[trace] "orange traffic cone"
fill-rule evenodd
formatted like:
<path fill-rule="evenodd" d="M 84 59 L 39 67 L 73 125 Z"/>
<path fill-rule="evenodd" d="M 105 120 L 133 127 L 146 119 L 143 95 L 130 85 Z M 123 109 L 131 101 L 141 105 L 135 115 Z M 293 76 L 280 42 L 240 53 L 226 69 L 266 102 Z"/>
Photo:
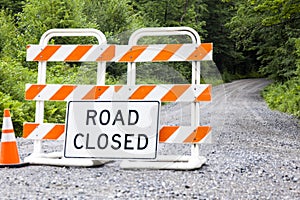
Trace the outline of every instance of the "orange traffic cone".
<path fill-rule="evenodd" d="M 3 123 L 2 128 L 1 146 L 0 159 L 0 167 L 20 167 L 25 165 L 25 163 L 21 163 L 19 157 L 17 145 L 14 131 L 9 109 L 4 109 Z"/>

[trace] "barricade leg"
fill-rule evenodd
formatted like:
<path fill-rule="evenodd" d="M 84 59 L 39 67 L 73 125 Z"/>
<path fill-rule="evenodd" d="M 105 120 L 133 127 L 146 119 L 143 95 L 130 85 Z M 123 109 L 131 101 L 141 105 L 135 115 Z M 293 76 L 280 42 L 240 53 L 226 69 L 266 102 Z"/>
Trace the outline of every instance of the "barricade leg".
<path fill-rule="evenodd" d="M 133 161 L 127 160 L 123 161 L 120 165 L 121 168 L 126 169 L 165 169 L 184 170 L 188 170 L 197 169 L 201 167 L 206 161 L 206 158 L 202 156 L 195 157 L 191 156 L 187 156 L 165 155 L 160 155 L 156 160 L 150 161 Z"/>
<path fill-rule="evenodd" d="M 89 159 L 69 158 L 64 158 L 63 156 L 63 152 L 52 152 L 54 153 L 32 154 L 24 159 L 25 162 L 36 165 L 42 165 L 61 166 L 89 167 L 100 166 L 108 162 L 109 161 L 97 160 Z"/>

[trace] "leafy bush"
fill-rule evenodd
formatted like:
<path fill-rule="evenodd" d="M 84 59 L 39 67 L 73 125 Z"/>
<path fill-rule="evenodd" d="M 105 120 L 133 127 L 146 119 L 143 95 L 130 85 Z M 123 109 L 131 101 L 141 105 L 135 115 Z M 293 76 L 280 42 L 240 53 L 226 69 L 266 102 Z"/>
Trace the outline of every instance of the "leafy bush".
<path fill-rule="evenodd" d="M 68 63 L 63 64 L 61 63 L 57 63 L 54 65 L 48 67 L 47 72 L 47 83 L 56 84 L 85 84 L 96 85 L 96 63 L 83 64 L 80 66 L 75 66 L 71 67 Z M 51 123 L 65 123 L 66 106 L 66 102 L 45 102 L 45 115 L 44 122 Z M 106 85 L 113 85 L 116 81 L 107 74 L 106 81 Z"/>
<path fill-rule="evenodd" d="M 263 92 L 263 96 L 271 109 L 275 109 L 280 111 L 289 113 L 296 116 L 300 118 L 300 77 L 296 77 L 282 84 L 280 83 L 276 83 L 272 84 L 265 88 Z"/>
<path fill-rule="evenodd" d="M 0 93 L 0 119 L 2 123 L 3 117 L 3 111 L 5 108 L 9 108 L 11 112 L 11 115 L 15 133 L 17 137 L 21 136 L 22 135 L 23 123 L 26 121 L 32 122 L 34 121 L 34 117 L 35 111 L 34 102 L 24 102 L 16 100 L 13 100 L 11 96 L 8 95 L 1 92 Z"/>
<path fill-rule="evenodd" d="M 1 81 L 0 88 L 0 119 L 2 123 L 3 111 L 6 107 L 7 108 L 11 109 L 12 120 L 14 125 L 16 136 L 22 136 L 22 126 L 25 121 L 34 121 L 34 112 L 35 114 L 34 106 L 34 102 L 27 102 L 24 100 L 25 88 L 25 84 L 32 82 L 36 79 L 36 72 L 23 67 L 18 61 L 4 59 L 4 60 L 0 61 L 0 83 Z"/>
<path fill-rule="evenodd" d="M 1 62 L 0 60 L 0 91 L 7 94 L 12 97 L 12 99 L 20 101 L 24 101 L 25 88 L 25 84 L 28 83 L 35 83 L 37 78 L 37 73 L 34 71 L 29 69 L 22 66 L 21 63 L 14 60 L 10 60 L 6 59 L 6 61 L 2 60 Z"/>
<path fill-rule="evenodd" d="M 16 36 L 16 28 L 13 22 L 13 17 L 3 10 L 0 10 L 0 50 L 1 56 L 5 53 L 11 52 L 12 49 L 14 49 L 14 47 L 12 44 L 12 38 L 15 38 Z"/>

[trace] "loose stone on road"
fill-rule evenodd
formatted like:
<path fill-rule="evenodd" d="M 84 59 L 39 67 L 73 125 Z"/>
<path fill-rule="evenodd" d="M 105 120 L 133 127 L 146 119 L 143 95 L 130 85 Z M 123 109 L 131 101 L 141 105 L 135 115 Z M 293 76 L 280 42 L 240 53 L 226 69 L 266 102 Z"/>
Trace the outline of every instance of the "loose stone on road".
<path fill-rule="evenodd" d="M 202 168 L 190 171 L 158 170 L 124 170 L 119 167 L 120 161 L 110 162 L 102 167 L 88 168 L 74 167 L 30 166 L 16 169 L 4 168 L 0 170 L 1 199 L 281 199 L 300 199 L 300 131 L 299 120 L 289 115 L 269 109 L 259 93 L 270 82 L 264 79 L 244 79 L 213 87 L 213 101 L 208 104 L 201 104 L 200 113 L 201 124 L 210 124 L 213 130 L 210 140 L 200 146 L 201 155 L 205 156 L 208 160 Z M 162 112 L 162 120 L 169 125 L 179 124 L 187 124 L 189 110 L 187 105 L 174 103 L 163 107 Z M 159 144 L 159 153 L 180 155 L 189 153 L 190 149 L 189 145 L 176 144 Z M 18 138 L 18 142 L 21 158 L 28 156 L 33 150 L 32 141 Z M 61 144 L 54 142 L 48 142 L 44 144 L 49 150 L 62 148 Z M 166 113 L 166 109 L 171 110 L 171 115 Z"/>

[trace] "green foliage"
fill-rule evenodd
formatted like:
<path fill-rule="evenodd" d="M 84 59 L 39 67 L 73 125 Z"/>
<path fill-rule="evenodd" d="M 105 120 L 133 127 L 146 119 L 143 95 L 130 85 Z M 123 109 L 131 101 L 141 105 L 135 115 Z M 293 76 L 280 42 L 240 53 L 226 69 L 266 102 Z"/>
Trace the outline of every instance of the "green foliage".
<path fill-rule="evenodd" d="M 3 117 L 3 110 L 7 108 L 9 108 L 11 112 L 11 115 L 16 136 L 22 136 L 23 124 L 26 120 L 27 121 L 33 122 L 34 120 L 35 109 L 33 102 L 27 102 L 15 100 L 13 100 L 11 96 L 0 91 L 0 100 L 1 98 L 0 105 L 0 119 L 2 123 Z"/>
<path fill-rule="evenodd" d="M 65 83 L 72 84 L 76 78 L 78 73 L 78 67 L 72 67 L 67 64 L 57 63 L 53 63 L 55 64 L 49 67 L 48 66 L 47 74 L 47 78 L 46 82 L 52 84 L 63 84 Z"/>
<path fill-rule="evenodd" d="M 266 12 L 268 12 L 267 14 L 262 21 L 262 24 L 266 26 L 271 26 L 283 23 L 290 23 L 290 21 L 293 21 L 298 19 L 300 6 L 298 1 L 296 0 L 275 0 L 277 1 L 271 0 L 266 0 L 262 1 L 256 0 L 252 0 L 250 4 L 255 5 L 254 10 L 264 14 L 265 16 Z"/>
<path fill-rule="evenodd" d="M 218 67 L 220 71 L 224 74 L 224 78 L 226 79 L 236 73 L 245 74 L 249 71 L 249 67 L 246 65 L 245 58 L 242 53 L 235 50 L 235 43 L 239 41 L 234 38 L 230 38 L 230 29 L 224 25 L 234 16 L 234 7 L 232 3 L 225 3 L 219 0 L 206 0 L 204 1 L 207 5 L 208 12 L 204 14 L 204 19 L 206 22 L 205 29 L 207 30 L 207 34 L 205 38 L 205 42 L 212 42 L 213 44 L 214 60 Z"/>
<path fill-rule="evenodd" d="M 140 15 L 140 13 L 135 11 L 130 0 L 101 0 L 103 1 L 86 0 L 85 3 L 84 14 L 89 17 L 89 19 L 97 24 L 97 28 L 103 32 L 108 36 L 114 35 L 130 30 L 139 28 L 143 26 L 142 18 Z"/>
<path fill-rule="evenodd" d="M 237 12 L 227 24 L 231 30 L 231 37 L 237 39 L 235 44 L 238 52 L 239 50 L 250 64 L 259 67 L 259 71 L 264 75 L 276 81 L 274 85 L 269 86 L 263 94 L 270 107 L 299 116 L 299 82 L 300 78 L 299 69 L 300 52 L 299 54 L 300 16 L 300 3 L 296 0 L 266 0 L 228 1 L 234 4 Z M 247 70 L 248 72 L 254 70 Z"/>
<path fill-rule="evenodd" d="M 250 61 L 260 67 L 260 72 L 278 81 L 285 81 L 295 76 L 296 64 L 296 60 L 300 58 L 296 53 L 295 41 L 299 38 L 300 16 L 300 5 L 296 0 L 282 1 L 265 0 L 261 1 L 252 0 L 247 2 L 243 1 L 239 1 L 235 4 L 237 8 L 237 12 L 236 14 L 227 25 L 232 29 L 231 37 L 238 39 L 236 44 L 237 48 L 250 58 Z"/>
<path fill-rule="evenodd" d="M 18 23 L 18 27 L 20 31 L 24 37 L 28 37 L 33 43 L 37 43 L 42 34 L 48 30 L 52 28 L 82 28 L 94 26 L 94 24 L 89 23 L 86 16 L 83 13 L 84 5 L 84 1 L 76 0 L 63 0 L 65 1 L 57 0 L 50 0 L 52 1 L 44 0 L 27 0 L 23 9 L 23 12 L 18 14 L 19 19 Z"/>
<path fill-rule="evenodd" d="M 294 72 L 296 76 L 287 81 L 283 83 L 275 82 L 277 83 L 272 84 L 266 88 L 263 92 L 263 95 L 270 108 L 280 110 L 280 111 L 289 113 L 296 116 L 300 119 L 300 60 L 299 58 L 296 60 L 296 64 L 297 70 Z M 300 56 L 300 38 L 299 38 L 295 40 L 296 48 L 296 52 L 298 56 Z"/>
<path fill-rule="evenodd" d="M 145 83 L 154 84 L 159 84 L 157 83 L 171 84 L 180 83 L 185 84 L 190 82 L 190 79 L 187 79 L 184 74 L 179 71 L 179 65 L 185 65 L 185 68 L 187 68 L 191 69 L 191 64 L 187 63 L 181 63 L 170 62 L 166 63 L 139 63 L 137 66 L 137 82 L 140 84 L 147 84 Z"/>
<path fill-rule="evenodd" d="M 23 1 L 24 0 L 0 0 L 0 9 L 3 10 L 7 10 L 13 14 L 16 14 L 22 11 Z"/>
<path fill-rule="evenodd" d="M 171 27 L 176 26 L 188 26 L 194 28 L 202 37 L 207 32 L 203 28 L 206 22 L 202 19 L 204 14 L 207 10 L 206 4 L 201 0 L 192 0 L 188 1 L 184 0 L 154 0 L 150 1 L 146 0 L 135 0 L 135 5 L 139 11 L 143 14 L 144 19 L 147 19 L 145 23 L 146 26 L 162 26 L 166 27 L 171 26 Z"/>
<path fill-rule="evenodd" d="M 283 84 L 280 83 L 276 83 L 272 84 L 266 88 L 263 92 L 263 96 L 268 104 L 270 108 L 274 109 L 294 115 L 300 118 L 300 78 L 298 77 L 297 77 L 287 81 Z"/>
<path fill-rule="evenodd" d="M 21 63 L 17 61 L 14 52 L 16 48 L 13 41 L 17 36 L 17 29 L 15 26 L 13 17 L 6 11 L 2 10 L 0 12 L 0 56 L 1 54 L 0 69 L 0 121 L 2 121 L 3 111 L 6 108 L 10 108 L 14 126 L 15 132 L 17 136 L 22 136 L 22 126 L 25 121 L 34 121 L 34 106 L 33 102 L 24 102 L 25 83 L 35 80 L 36 76 L 36 73 L 28 69 L 23 67 Z M 9 5 L 2 5 L 5 6 L 9 7 Z"/>
<path fill-rule="evenodd" d="M 29 44 L 38 44 L 39 40 L 43 33 L 50 29 L 55 28 L 93 28 L 97 26 L 86 19 L 88 18 L 83 13 L 84 5 L 84 1 L 76 0 L 50 0 L 52 1 L 44 0 L 26 0 L 25 4 L 22 11 L 16 15 L 17 23 L 16 22 L 17 30 L 18 35 L 14 38 L 11 38 L 12 42 L 11 46 L 14 46 L 16 50 L 10 53 L 10 55 L 21 61 L 24 61 L 26 50 L 26 46 Z M 52 43 L 62 44 L 67 43 L 89 43 L 91 42 L 78 37 L 70 38 L 54 38 Z M 32 66 L 25 62 L 22 63 L 29 67 Z"/>
<path fill-rule="evenodd" d="M 16 37 L 16 28 L 13 21 L 13 17 L 5 11 L 4 10 L 0 10 L 0 52 L 3 57 L 4 54 L 8 54 L 9 56 L 9 52 L 14 49 L 14 44 L 12 43 L 12 39 Z"/>
<path fill-rule="evenodd" d="M 82 64 L 78 66 L 71 66 L 66 63 L 54 63 L 53 66 L 48 67 L 47 79 L 47 83 L 52 84 L 82 84 L 82 85 L 86 84 L 95 85 L 97 77 L 96 76 L 96 67 L 97 67 L 96 63 L 88 63 Z M 65 119 L 66 107 L 66 102 L 45 102 L 45 117 L 44 122 L 51 123 L 64 123 Z M 106 77 L 106 85 L 114 85 L 117 81 L 107 74 Z"/>
<path fill-rule="evenodd" d="M 27 83 L 31 83 L 36 82 L 36 76 L 37 78 L 36 72 L 33 71 L 27 68 L 25 68 L 20 64 L 22 63 L 12 60 L 8 61 L 0 61 L 0 92 L 6 93 L 7 94 L 12 97 L 12 99 L 20 101 L 24 101 L 25 85 Z"/>

